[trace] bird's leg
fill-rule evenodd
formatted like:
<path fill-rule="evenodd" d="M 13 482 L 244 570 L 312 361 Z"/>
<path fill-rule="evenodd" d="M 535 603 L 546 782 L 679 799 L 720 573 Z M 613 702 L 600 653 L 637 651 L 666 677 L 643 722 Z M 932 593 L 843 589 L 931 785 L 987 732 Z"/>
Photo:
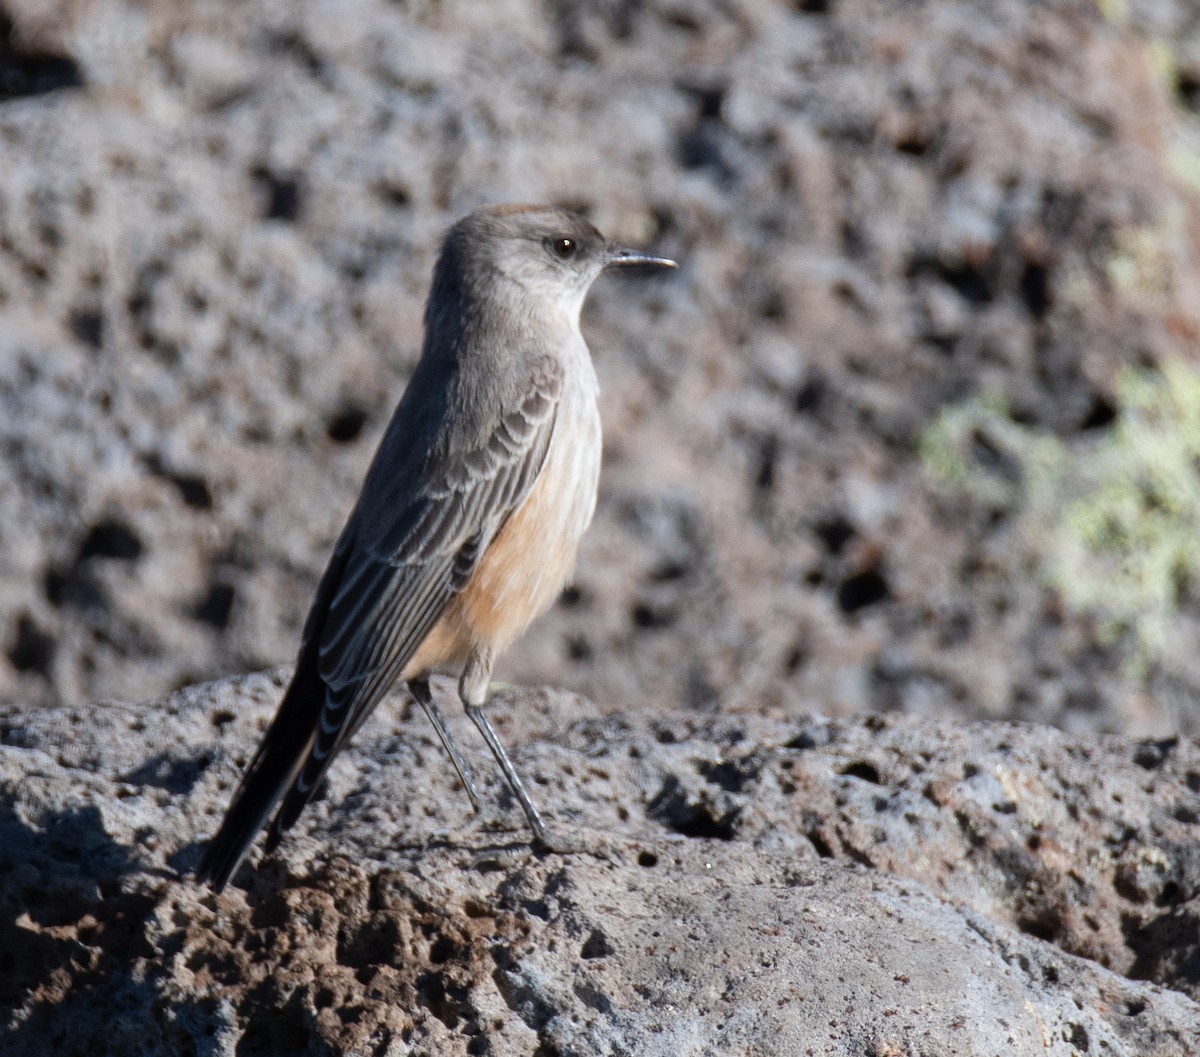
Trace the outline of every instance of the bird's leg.
<path fill-rule="evenodd" d="M 481 801 L 469 766 L 451 735 L 441 711 L 434 699 L 427 679 L 419 679 L 408 682 L 409 690 L 413 697 L 422 707 L 441 740 L 451 759 L 476 813 L 481 812 Z"/>
<path fill-rule="evenodd" d="M 459 691 L 467 714 L 479 730 L 500 767 L 509 786 L 523 810 L 534 837 L 534 843 L 544 848 L 552 848 L 542 819 L 509 757 L 484 711 L 490 679 L 492 659 L 489 650 L 477 648 L 472 651 L 459 683 Z"/>

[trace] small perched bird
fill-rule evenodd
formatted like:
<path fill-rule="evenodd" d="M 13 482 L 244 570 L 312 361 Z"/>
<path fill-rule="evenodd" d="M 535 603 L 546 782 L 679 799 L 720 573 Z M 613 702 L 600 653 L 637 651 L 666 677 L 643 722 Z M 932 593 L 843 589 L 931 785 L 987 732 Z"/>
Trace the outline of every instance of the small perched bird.
<path fill-rule="evenodd" d="M 484 711 L 494 659 L 555 601 L 573 570 L 579 543 L 594 513 L 601 453 L 597 378 L 579 326 L 582 303 L 591 283 L 608 267 L 633 265 L 675 267 L 675 262 L 611 245 L 587 219 L 566 209 L 544 206 L 501 206 L 478 209 L 451 226 L 443 242 L 426 307 L 423 352 L 366 476 L 362 491 L 332 554 L 306 621 L 293 679 L 198 870 L 198 879 L 221 891 L 273 811 L 266 848 L 273 849 L 313 795 L 331 763 L 398 678 L 405 681 L 438 733 L 477 811 L 481 805 L 470 769 L 451 736 L 428 684 L 433 673 L 455 674 L 465 710 L 483 736 L 528 819 L 536 843 L 548 844 L 544 825 Z"/>

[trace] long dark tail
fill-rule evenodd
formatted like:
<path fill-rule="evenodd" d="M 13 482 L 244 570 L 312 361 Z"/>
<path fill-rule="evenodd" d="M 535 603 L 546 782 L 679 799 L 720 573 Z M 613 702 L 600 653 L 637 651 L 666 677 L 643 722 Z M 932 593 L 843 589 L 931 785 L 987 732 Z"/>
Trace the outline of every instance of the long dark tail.
<path fill-rule="evenodd" d="M 293 679 L 263 740 L 247 769 L 219 830 L 210 842 L 196 875 L 197 881 L 208 882 L 215 892 L 221 892 L 237 869 L 255 838 L 284 796 L 309 753 L 325 696 L 325 688 L 316 671 L 316 650 L 311 644 L 302 651 Z"/>
<path fill-rule="evenodd" d="M 242 861 L 252 842 L 292 785 L 313 744 L 327 689 L 318 671 L 319 645 L 330 599 L 337 587 L 353 545 L 352 518 L 339 541 L 318 587 L 303 633 L 302 643 L 293 678 L 260 745 L 247 768 L 219 830 L 211 840 L 196 874 L 197 882 L 208 882 L 215 892 L 221 892 Z"/>

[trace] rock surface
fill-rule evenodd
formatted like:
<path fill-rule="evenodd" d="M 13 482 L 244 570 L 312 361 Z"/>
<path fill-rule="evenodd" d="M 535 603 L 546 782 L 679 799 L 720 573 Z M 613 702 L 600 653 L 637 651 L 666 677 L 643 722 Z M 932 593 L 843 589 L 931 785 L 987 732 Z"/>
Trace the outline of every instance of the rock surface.
<path fill-rule="evenodd" d="M 678 256 L 681 274 L 647 283 L 605 280 L 584 318 L 602 381 L 607 439 L 599 516 L 582 554 L 577 590 L 504 664 L 513 679 L 579 688 L 608 712 L 702 709 L 1022 718 L 1081 728 L 1164 733 L 1193 722 L 1200 675 L 1145 695 L 1122 683 L 1120 656 L 1091 622 L 1066 612 L 1015 547 L 1011 524 L 931 488 L 914 443 L 941 406 L 983 390 L 1006 396 L 1022 419 L 1081 445 L 1112 420 L 1113 380 L 1121 366 L 1189 352 L 1200 329 L 1196 197 L 1171 170 L 1180 135 L 1200 107 L 1200 22 L 1194 0 L 926 0 L 920 3 L 649 0 L 645 3 L 220 0 L 3 0 L 0 24 L 0 360 L 0 697 L 29 704 L 151 697 L 194 681 L 290 662 L 312 589 L 415 357 L 431 256 L 444 225 L 482 201 L 547 199 L 581 206 L 610 234 Z M 1123 246 L 1158 246 L 1133 284 L 1112 278 Z"/>
<path fill-rule="evenodd" d="M 220 898 L 186 879 L 279 695 L 282 673 L 209 683 L 155 703 L 0 713 L 0 1052 L 17 1057 L 123 1055 L 514 1054 L 1108 1055 L 1190 1057 L 1200 1048 L 1200 855 L 1200 744 L 1067 735 L 1003 723 L 943 728 L 907 719 L 781 723 L 753 717 L 700 720 L 688 714 L 603 719 L 584 698 L 512 689 L 495 703 L 496 718 L 558 834 L 581 844 L 574 854 L 531 855 L 520 832 L 495 827 L 520 816 L 489 781 L 496 818 L 487 828 L 469 817 L 467 802 L 423 717 L 395 698 L 367 725 L 278 855 L 245 866 Z M 453 716 L 455 732 L 472 749 L 462 716 Z"/>

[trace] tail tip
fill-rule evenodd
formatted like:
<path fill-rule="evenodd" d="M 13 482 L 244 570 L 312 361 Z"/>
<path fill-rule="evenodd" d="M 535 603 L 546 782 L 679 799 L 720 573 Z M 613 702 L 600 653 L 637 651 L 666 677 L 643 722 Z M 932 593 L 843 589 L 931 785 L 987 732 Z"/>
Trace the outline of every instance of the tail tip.
<path fill-rule="evenodd" d="M 219 894 L 224 890 L 233 874 L 241 863 L 242 856 L 231 862 L 226 855 L 220 855 L 215 840 L 210 842 L 200 863 L 193 875 L 193 880 L 199 885 L 207 885 L 214 894 Z"/>

